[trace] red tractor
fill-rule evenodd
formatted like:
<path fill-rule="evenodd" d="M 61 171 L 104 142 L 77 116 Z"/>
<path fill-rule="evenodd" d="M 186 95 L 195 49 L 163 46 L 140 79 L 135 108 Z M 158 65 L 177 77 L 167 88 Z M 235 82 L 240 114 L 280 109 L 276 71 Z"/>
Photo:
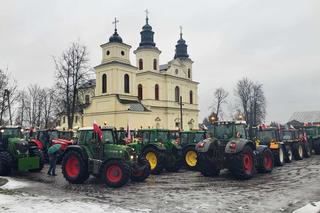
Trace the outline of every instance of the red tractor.
<path fill-rule="evenodd" d="M 35 144 L 39 149 L 43 151 L 45 159 L 47 160 L 48 159 L 47 152 L 48 148 L 52 146 L 53 145 L 58 144 L 62 145 L 60 149 L 62 153 L 65 151 L 68 146 L 74 144 L 73 137 L 73 131 L 60 131 L 53 129 L 49 129 L 45 130 L 39 130 L 34 132 L 30 132 L 30 142 Z"/>

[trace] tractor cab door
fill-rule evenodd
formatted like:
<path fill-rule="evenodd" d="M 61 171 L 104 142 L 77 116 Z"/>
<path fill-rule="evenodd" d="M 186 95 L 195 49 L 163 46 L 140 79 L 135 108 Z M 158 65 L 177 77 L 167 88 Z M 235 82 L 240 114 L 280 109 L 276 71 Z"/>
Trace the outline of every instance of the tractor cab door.
<path fill-rule="evenodd" d="M 92 154 L 93 158 L 98 159 L 99 159 L 101 150 L 102 148 L 101 143 L 98 138 L 97 134 L 94 133 L 93 130 L 88 130 L 90 131 L 86 131 L 85 137 L 85 141 L 87 142 L 89 146 L 88 147 Z"/>
<path fill-rule="evenodd" d="M 148 131 L 144 131 L 144 133 L 143 131 L 141 135 L 142 139 L 142 143 L 144 144 L 148 144 L 150 141 L 150 132 Z"/>
<path fill-rule="evenodd" d="M 235 130 L 236 133 L 235 137 L 238 138 L 248 139 L 249 137 L 247 133 L 246 129 L 244 125 L 236 125 Z"/>

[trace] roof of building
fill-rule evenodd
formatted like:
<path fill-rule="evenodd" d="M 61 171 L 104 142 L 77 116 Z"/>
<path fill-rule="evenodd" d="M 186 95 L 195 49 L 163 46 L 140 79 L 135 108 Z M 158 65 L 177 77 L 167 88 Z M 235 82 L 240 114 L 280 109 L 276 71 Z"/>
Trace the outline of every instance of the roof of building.
<path fill-rule="evenodd" d="M 168 64 L 163 64 L 159 66 L 160 71 L 165 70 L 167 70 L 169 68 Z"/>
<path fill-rule="evenodd" d="M 303 112 L 294 112 L 290 118 L 289 121 L 293 121 L 294 120 L 305 123 L 320 122 L 320 111 L 305 111 Z"/>
<path fill-rule="evenodd" d="M 138 100 L 134 100 L 121 98 L 118 94 L 117 96 L 118 100 L 121 104 L 129 105 L 129 106 L 128 110 L 131 111 L 143 112 L 150 111 Z"/>
<path fill-rule="evenodd" d="M 92 87 L 96 85 L 96 79 L 89 79 L 89 80 L 85 82 L 85 83 L 80 86 L 80 88 L 88 88 Z"/>

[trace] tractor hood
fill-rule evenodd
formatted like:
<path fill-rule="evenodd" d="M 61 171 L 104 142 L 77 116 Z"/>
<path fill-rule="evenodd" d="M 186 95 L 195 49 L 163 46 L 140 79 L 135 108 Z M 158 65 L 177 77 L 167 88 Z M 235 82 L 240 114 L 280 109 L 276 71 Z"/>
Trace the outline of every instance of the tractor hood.
<path fill-rule="evenodd" d="M 208 138 L 204 140 L 197 143 L 196 146 L 196 151 L 199 152 L 207 152 L 210 148 L 210 147 L 214 145 L 218 145 L 219 141 L 215 138 Z"/>

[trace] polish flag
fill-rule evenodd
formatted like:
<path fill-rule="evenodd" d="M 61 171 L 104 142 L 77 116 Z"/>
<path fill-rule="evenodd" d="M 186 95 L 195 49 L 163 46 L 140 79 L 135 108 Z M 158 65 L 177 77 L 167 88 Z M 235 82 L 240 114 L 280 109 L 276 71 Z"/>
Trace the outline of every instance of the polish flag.
<path fill-rule="evenodd" d="M 93 129 L 94 131 L 98 136 L 101 142 L 102 140 L 102 131 L 96 121 L 94 121 L 93 124 Z"/>

